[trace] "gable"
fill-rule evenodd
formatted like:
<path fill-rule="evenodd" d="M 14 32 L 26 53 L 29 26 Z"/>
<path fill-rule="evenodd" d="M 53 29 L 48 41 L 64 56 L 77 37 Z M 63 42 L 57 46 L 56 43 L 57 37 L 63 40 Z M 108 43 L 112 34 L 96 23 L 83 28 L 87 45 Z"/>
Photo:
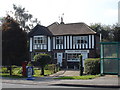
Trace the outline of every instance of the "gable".
<path fill-rule="evenodd" d="M 32 30 L 32 32 L 31 30 L 28 34 L 29 37 L 41 35 L 51 36 L 52 34 L 47 27 L 37 24 Z"/>

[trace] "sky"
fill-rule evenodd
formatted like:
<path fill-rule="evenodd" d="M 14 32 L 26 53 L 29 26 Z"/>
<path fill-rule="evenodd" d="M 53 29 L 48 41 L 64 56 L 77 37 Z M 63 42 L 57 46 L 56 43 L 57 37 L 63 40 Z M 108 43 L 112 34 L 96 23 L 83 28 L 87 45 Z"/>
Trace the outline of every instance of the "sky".
<path fill-rule="evenodd" d="M 6 16 L 6 12 L 9 11 L 13 11 L 13 4 L 17 5 L 17 6 L 21 5 L 19 6 L 25 7 L 26 10 L 30 12 L 29 13 L 33 15 L 34 18 L 38 18 L 38 19 L 41 23 L 41 25 L 47 26 L 55 22 L 60 22 L 60 18 L 62 15 L 64 23 L 74 23 L 83 22 L 89 25 L 92 23 L 99 23 L 107 25 L 112 25 L 117 23 L 118 21 L 118 1 L 120 1 L 120 0 L 1 0 L 0 5 L 0 17 Z M 64 14 L 64 15 L 61 14 L 65 13 Z"/>

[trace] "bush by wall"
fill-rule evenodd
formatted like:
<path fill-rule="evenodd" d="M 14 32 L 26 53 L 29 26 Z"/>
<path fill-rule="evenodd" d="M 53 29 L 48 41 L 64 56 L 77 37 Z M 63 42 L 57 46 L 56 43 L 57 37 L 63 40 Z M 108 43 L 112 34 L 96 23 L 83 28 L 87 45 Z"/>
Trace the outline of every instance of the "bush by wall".
<path fill-rule="evenodd" d="M 88 58 L 90 59 L 86 59 L 85 62 L 85 73 L 88 74 L 95 75 L 96 74 L 100 74 L 100 58 Z"/>

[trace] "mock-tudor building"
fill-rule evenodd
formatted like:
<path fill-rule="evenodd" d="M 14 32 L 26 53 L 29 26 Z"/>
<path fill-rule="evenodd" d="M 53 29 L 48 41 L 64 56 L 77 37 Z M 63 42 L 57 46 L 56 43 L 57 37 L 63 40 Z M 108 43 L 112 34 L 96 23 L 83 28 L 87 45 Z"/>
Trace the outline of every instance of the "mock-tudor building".
<path fill-rule="evenodd" d="M 59 64 L 60 64 L 61 67 L 67 68 L 71 68 L 75 69 L 79 68 L 79 61 L 80 61 L 78 56 L 81 55 L 83 56 L 83 63 L 86 58 L 92 58 L 97 56 L 95 55 L 99 55 L 99 51 L 98 46 L 99 40 L 97 36 L 96 37 L 96 32 L 93 31 L 89 26 L 84 23 L 72 23 L 66 24 L 62 23 L 60 24 L 56 22 L 46 27 L 40 25 L 36 25 L 33 29 L 29 34 L 30 40 L 30 50 L 31 60 L 33 60 L 34 55 L 38 54 L 39 53 L 48 53 L 52 55 L 52 63 Z"/>

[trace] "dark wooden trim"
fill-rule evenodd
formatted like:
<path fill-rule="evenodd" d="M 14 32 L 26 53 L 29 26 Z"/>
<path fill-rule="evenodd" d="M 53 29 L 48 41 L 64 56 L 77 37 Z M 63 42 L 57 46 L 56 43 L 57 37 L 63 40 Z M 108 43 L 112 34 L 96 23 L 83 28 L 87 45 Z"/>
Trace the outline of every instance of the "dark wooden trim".
<path fill-rule="evenodd" d="M 55 37 L 55 50 L 56 48 L 56 35 Z"/>
<path fill-rule="evenodd" d="M 96 40 L 96 35 L 94 35 L 94 47 L 96 50 L 96 43 L 97 45 Z"/>
<path fill-rule="evenodd" d="M 76 48 L 76 41 L 75 43 L 75 50 Z M 75 36 L 74 35 L 74 37 L 75 37 Z"/>
<path fill-rule="evenodd" d="M 65 45 L 65 49 L 67 49 L 67 42 L 65 42 L 66 44 Z M 65 35 L 65 40 L 67 41 L 66 37 L 67 38 Z"/>
<path fill-rule="evenodd" d="M 63 35 L 63 37 L 63 49 L 65 49 L 65 45 L 64 40 L 65 42 L 64 37 Z"/>
<path fill-rule="evenodd" d="M 68 42 L 67 44 L 68 39 L 67 41 L 67 35 L 66 38 L 66 49 L 69 49 L 67 48 Z"/>
<path fill-rule="evenodd" d="M 34 41 L 34 37 L 32 37 L 32 53 L 33 51 Z"/>
<path fill-rule="evenodd" d="M 88 50 L 89 48 L 89 34 L 88 37 L 88 44 L 87 42 L 88 46 Z"/>
<path fill-rule="evenodd" d="M 92 48 L 92 34 L 91 36 L 91 50 Z"/>
<path fill-rule="evenodd" d="M 50 37 L 50 42 L 51 46 L 50 49 L 51 47 L 50 51 L 54 50 L 53 49 L 53 37 Z"/>
<path fill-rule="evenodd" d="M 72 36 L 72 50 L 73 48 L 73 34 Z"/>
<path fill-rule="evenodd" d="M 48 40 L 48 36 L 46 36 L 47 38 L 47 52 L 48 50 L 48 43 L 49 45 Z"/>
<path fill-rule="evenodd" d="M 71 49 L 70 46 L 71 46 L 70 43 L 71 42 L 70 39 L 70 34 L 69 37 L 69 49 Z"/>
<path fill-rule="evenodd" d="M 80 49 L 80 44 L 78 44 L 78 49 Z"/>

